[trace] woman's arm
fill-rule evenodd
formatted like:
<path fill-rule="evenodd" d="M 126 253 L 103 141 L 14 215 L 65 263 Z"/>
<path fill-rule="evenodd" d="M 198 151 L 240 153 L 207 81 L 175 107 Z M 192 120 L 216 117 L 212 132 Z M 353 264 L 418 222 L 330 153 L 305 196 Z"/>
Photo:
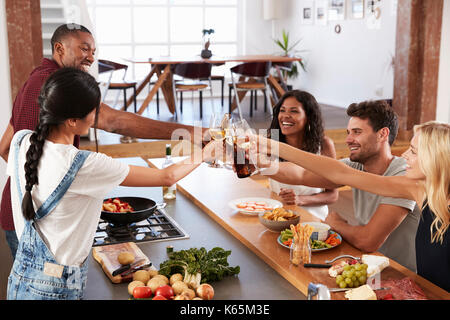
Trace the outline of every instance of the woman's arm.
<path fill-rule="evenodd" d="M 270 144 L 279 144 L 279 156 L 308 170 L 314 173 L 325 177 L 334 183 L 348 185 L 352 187 L 385 196 L 404 198 L 415 200 L 417 194 L 418 186 L 417 181 L 408 178 L 403 176 L 387 177 L 369 173 L 353 169 L 341 162 L 331 158 L 312 154 L 290 146 L 284 143 L 279 143 L 273 139 Z"/>
<path fill-rule="evenodd" d="M 214 153 L 217 143 L 215 141 L 211 142 L 202 150 L 194 146 L 194 151 L 189 158 L 163 169 L 159 169 L 139 166 L 131 166 L 128 175 L 121 184 L 121 186 L 143 187 L 145 186 L 149 187 L 156 186 L 170 186 L 186 176 L 196 168 L 204 161 L 208 161 L 213 158 Z"/>

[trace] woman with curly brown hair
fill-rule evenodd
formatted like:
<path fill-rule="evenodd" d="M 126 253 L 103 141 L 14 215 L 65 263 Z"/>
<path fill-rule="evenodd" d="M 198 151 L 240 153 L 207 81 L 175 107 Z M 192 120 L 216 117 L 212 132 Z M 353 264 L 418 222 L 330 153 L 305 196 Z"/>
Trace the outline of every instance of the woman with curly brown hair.
<path fill-rule="evenodd" d="M 309 152 L 335 158 L 336 154 L 333 141 L 324 135 L 323 122 L 319 105 L 314 97 L 308 92 L 298 90 L 294 90 L 285 93 L 274 107 L 272 123 L 268 131 L 268 136 L 274 138 L 273 133 L 277 132 L 279 135 L 279 141 L 286 143 L 291 146 Z M 324 221 L 328 213 L 328 209 L 327 205 L 337 201 L 338 193 L 336 189 L 327 189 L 315 188 L 299 185 L 295 185 L 283 184 L 271 178 L 269 180 L 271 190 L 276 193 L 282 198 L 284 203 L 289 205 L 294 204 L 303 207 L 311 213 Z M 283 162 L 279 166 L 289 166 L 295 164 Z"/>

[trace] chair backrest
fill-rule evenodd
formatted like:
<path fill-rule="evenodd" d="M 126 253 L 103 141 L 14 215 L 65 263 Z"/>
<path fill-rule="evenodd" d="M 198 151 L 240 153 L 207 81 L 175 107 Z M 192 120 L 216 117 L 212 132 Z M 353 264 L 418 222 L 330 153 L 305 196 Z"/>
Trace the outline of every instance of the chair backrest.
<path fill-rule="evenodd" d="M 116 70 L 110 65 L 104 63 L 100 61 L 98 61 L 98 65 L 99 71 L 98 69 L 99 74 L 111 71 L 112 71 Z"/>
<path fill-rule="evenodd" d="M 100 64 L 108 66 L 114 70 L 119 70 L 123 69 L 126 70 L 128 69 L 128 65 L 122 64 L 115 62 L 107 60 L 101 59 L 98 60 L 99 66 Z"/>
<path fill-rule="evenodd" d="M 232 73 L 240 74 L 241 75 L 251 77 L 264 77 L 268 76 L 272 64 L 269 60 L 269 62 L 249 62 L 240 64 L 230 69 Z"/>
<path fill-rule="evenodd" d="M 290 71 L 292 70 L 293 62 L 291 61 L 287 62 L 273 62 L 272 65 L 274 67 L 278 67 L 278 68 L 283 70 Z"/>
<path fill-rule="evenodd" d="M 173 69 L 173 73 L 182 77 L 192 79 L 209 78 L 211 75 L 211 71 L 212 65 L 209 63 L 180 63 L 182 64 L 178 64 L 174 65 Z"/>

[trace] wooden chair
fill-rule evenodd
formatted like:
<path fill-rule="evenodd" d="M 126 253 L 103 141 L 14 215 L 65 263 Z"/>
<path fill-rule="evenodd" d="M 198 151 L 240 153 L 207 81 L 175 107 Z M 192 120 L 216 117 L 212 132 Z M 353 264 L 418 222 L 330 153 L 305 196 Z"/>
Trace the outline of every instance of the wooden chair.
<path fill-rule="evenodd" d="M 177 76 L 181 77 L 181 80 L 176 80 L 175 77 L 172 77 L 173 81 L 174 95 L 176 103 L 177 92 L 180 92 L 180 111 L 183 112 L 183 92 L 192 91 L 199 91 L 200 113 L 200 119 L 203 115 L 203 97 L 202 92 L 207 89 L 210 89 L 211 94 L 211 98 L 213 98 L 212 88 L 211 81 L 211 69 L 212 65 L 208 63 L 182 63 L 180 64 L 172 65 L 172 73 Z M 208 79 L 208 83 L 203 82 L 199 79 Z M 213 103 L 213 100 L 210 101 Z"/>
<path fill-rule="evenodd" d="M 239 113 L 241 119 L 243 119 L 238 93 L 240 91 L 253 91 L 262 90 L 264 94 L 266 107 L 268 98 L 266 92 L 268 91 L 270 97 L 271 95 L 267 81 L 272 63 L 270 62 L 249 62 L 240 64 L 230 69 L 231 75 L 232 85 L 235 93 L 237 105 Z M 253 79 L 254 80 L 248 81 L 241 81 L 237 82 L 234 78 L 234 74 Z M 252 116 L 253 108 L 251 104 L 250 112 L 250 116 Z M 272 107 L 269 108 L 271 115 L 273 114 Z M 229 108 L 230 108 L 229 112 L 231 113 L 231 102 Z M 232 100 L 230 96 L 230 103 Z"/>
<path fill-rule="evenodd" d="M 211 75 L 211 81 L 220 81 L 221 83 L 221 105 L 223 108 L 224 104 L 224 87 L 225 77 L 222 75 Z M 220 66 L 226 64 L 224 63 L 215 63 L 211 65 L 213 66 L 212 67 L 216 66 Z M 209 80 L 206 78 L 204 78 L 200 80 Z"/>
<path fill-rule="evenodd" d="M 100 68 L 104 68 L 109 67 L 115 72 L 120 70 L 124 71 L 122 79 L 124 80 L 120 82 L 109 82 L 108 90 L 122 90 L 124 97 L 124 106 L 123 108 L 126 112 L 127 106 L 126 108 L 127 100 L 127 89 L 133 89 L 134 105 L 134 112 L 137 113 L 136 92 L 136 82 L 132 81 L 125 81 L 127 71 L 129 66 L 112 61 L 101 59 L 98 60 L 99 66 L 99 71 L 100 73 Z M 115 99 L 114 106 L 115 106 L 117 102 L 119 94 L 119 92 Z"/>

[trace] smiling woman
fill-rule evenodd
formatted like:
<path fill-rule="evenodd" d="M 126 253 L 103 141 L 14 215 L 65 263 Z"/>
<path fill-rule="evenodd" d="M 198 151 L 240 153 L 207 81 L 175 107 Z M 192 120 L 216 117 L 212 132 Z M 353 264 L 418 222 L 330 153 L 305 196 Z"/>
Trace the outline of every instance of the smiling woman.
<path fill-rule="evenodd" d="M 274 107 L 272 123 L 268 131 L 268 136 L 276 139 L 275 135 L 279 134 L 279 141 L 284 142 L 293 147 L 316 154 L 321 154 L 329 157 L 336 158 L 336 153 L 332 140 L 324 135 L 323 123 L 320 108 L 314 96 L 304 91 L 294 90 L 285 93 Z M 336 201 L 338 195 L 336 189 L 326 190 L 319 188 L 314 188 L 298 185 L 283 184 L 273 179 L 269 179 L 271 190 L 278 194 L 282 197 L 285 204 L 295 204 L 303 207 L 319 218 L 325 219 L 328 213 L 328 209 L 327 205 Z"/>

